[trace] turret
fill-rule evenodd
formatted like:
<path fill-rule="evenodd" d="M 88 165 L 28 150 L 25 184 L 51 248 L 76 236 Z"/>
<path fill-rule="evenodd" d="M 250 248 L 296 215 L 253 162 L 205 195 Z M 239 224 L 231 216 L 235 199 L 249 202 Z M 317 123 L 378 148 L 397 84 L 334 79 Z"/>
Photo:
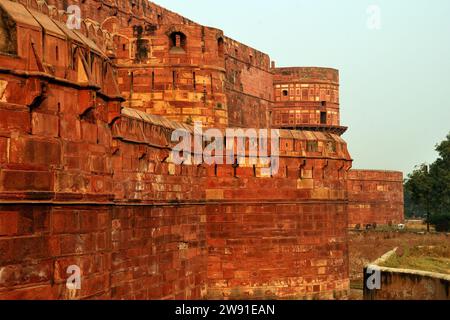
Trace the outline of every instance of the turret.
<path fill-rule="evenodd" d="M 278 128 L 332 132 L 341 135 L 345 132 L 347 128 L 340 125 L 339 94 L 339 74 L 338 70 L 328 68 L 308 67 L 296 67 L 294 68 L 274 68 L 274 93 L 275 101 L 271 115 L 272 126 Z"/>

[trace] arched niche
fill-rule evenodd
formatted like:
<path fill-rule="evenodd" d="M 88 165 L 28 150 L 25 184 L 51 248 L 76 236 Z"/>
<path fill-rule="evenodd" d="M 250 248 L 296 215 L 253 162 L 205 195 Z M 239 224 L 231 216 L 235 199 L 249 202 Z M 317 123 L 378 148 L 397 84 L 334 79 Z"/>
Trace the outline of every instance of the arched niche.
<path fill-rule="evenodd" d="M 169 49 L 170 53 L 181 54 L 186 53 L 187 49 L 187 37 L 183 32 L 179 31 L 173 31 L 168 35 L 169 39 Z"/>

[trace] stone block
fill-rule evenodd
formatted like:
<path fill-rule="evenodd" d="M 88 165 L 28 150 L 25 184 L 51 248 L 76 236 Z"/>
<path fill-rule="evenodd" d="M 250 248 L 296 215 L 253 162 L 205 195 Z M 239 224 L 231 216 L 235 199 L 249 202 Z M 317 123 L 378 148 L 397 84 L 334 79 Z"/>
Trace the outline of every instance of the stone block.
<path fill-rule="evenodd" d="M 35 135 L 53 137 L 58 137 L 59 133 L 59 119 L 57 116 L 43 113 L 33 112 L 32 115 L 32 134 Z"/>

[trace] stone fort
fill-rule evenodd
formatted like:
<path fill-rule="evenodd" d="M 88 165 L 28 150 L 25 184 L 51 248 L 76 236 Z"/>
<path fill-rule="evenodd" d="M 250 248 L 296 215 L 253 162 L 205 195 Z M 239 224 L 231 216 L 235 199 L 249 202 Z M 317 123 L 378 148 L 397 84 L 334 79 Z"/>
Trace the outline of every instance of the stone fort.
<path fill-rule="evenodd" d="M 219 29 L 203 26 L 146 0 L 0 0 L 0 299 L 346 299 L 349 293 L 348 228 L 399 223 L 403 221 L 402 172 L 352 170 L 352 160 L 342 135 L 348 129 L 340 124 L 339 75 L 336 69 L 313 67 L 277 68 L 268 55 L 228 37 Z M 242 165 L 209 165 L 175 164 L 170 156 L 172 147 L 171 133 L 178 128 L 192 133 L 196 120 L 211 128 L 280 128 L 280 171 L 268 175 L 263 173 L 264 164 Z M 81 291 L 66 287 L 68 266 L 78 265 L 82 275 Z"/>

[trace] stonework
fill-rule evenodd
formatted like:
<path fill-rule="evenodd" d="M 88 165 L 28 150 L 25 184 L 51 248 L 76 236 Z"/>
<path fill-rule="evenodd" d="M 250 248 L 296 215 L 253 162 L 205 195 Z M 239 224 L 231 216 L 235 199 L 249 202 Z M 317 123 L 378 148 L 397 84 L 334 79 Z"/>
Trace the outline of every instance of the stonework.
<path fill-rule="evenodd" d="M 282 68 L 274 69 L 274 84 L 275 100 L 272 109 L 272 125 L 276 127 L 335 132 L 341 135 L 348 129 L 340 126 L 339 93 L 339 75 L 337 70 L 325 68 L 315 68 Z"/>
<path fill-rule="evenodd" d="M 399 180 L 397 176 L 384 185 L 381 196 L 359 191 L 372 190 L 372 175 L 354 175 L 346 142 L 340 137 L 346 128 L 339 125 L 339 71 L 323 68 L 274 68 L 269 56 L 225 36 L 221 30 L 202 26 L 145 0 L 99 0 L 75 1 L 0 0 L 0 226 L 0 299 L 206 299 L 211 298 L 346 299 L 349 291 L 348 239 L 349 213 L 363 221 L 377 220 L 377 211 L 370 211 L 370 218 L 364 217 L 366 203 L 383 206 L 382 221 L 402 220 Z M 194 121 L 201 121 L 207 128 L 280 128 L 280 170 L 270 175 L 263 174 L 264 165 L 211 165 L 175 164 L 170 155 L 174 144 L 169 137 L 175 129 L 192 132 Z M 67 289 L 67 267 L 78 264 L 82 271 L 82 290 Z M 80 29 L 68 28 L 66 8 L 71 4 L 77 4 L 81 10 Z M 355 191 L 359 183 L 364 189 Z"/>
<path fill-rule="evenodd" d="M 348 208 L 349 222 L 349 226 L 364 228 L 368 226 L 375 227 L 378 225 L 397 225 L 404 222 L 403 173 L 398 172 L 366 170 L 350 170 L 347 181 L 349 202 Z"/>
<path fill-rule="evenodd" d="M 379 288 L 376 290 L 369 290 L 366 285 L 364 288 L 364 300 L 399 300 L 403 301 L 410 300 L 417 301 L 422 300 L 431 301 L 429 300 L 444 301 L 450 299 L 450 275 L 427 271 L 398 268 L 391 268 L 382 266 L 389 258 L 396 254 L 397 248 L 387 253 L 377 260 L 364 268 L 364 281 L 370 283 L 370 276 L 376 269 L 379 274 Z"/>

